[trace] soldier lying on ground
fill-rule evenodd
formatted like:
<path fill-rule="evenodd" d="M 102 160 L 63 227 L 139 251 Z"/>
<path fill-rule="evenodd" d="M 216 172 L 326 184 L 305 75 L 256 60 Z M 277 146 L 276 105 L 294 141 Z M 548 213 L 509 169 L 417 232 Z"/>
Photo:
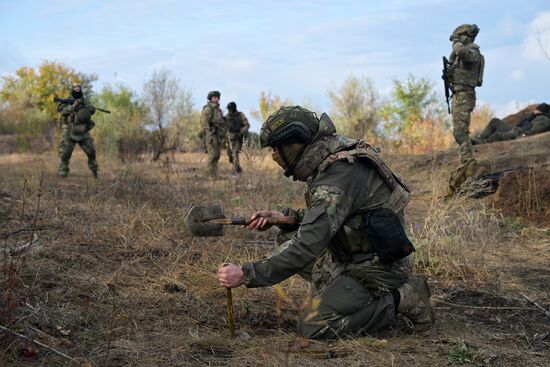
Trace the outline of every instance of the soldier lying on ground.
<path fill-rule="evenodd" d="M 295 216 L 297 224 L 293 227 L 282 227 L 278 237 L 278 246 L 275 254 L 261 261 L 239 265 L 227 263 L 220 266 L 218 276 L 220 285 L 229 288 L 245 285 L 252 288 L 274 285 L 298 273 L 311 281 L 314 300 L 298 321 L 298 334 L 308 338 L 333 338 L 375 331 L 390 325 L 399 313 L 410 320 L 414 331 L 427 331 L 434 323 L 434 314 L 429 301 L 430 293 L 427 283 L 423 278 L 409 275 L 407 255 L 414 250 L 404 230 L 404 209 L 409 200 L 409 189 L 385 164 L 377 152 L 364 141 L 348 138 L 335 134 L 334 124 L 325 113 L 319 120 L 314 113 L 299 106 L 282 108 L 268 118 L 261 129 L 261 145 L 273 148 L 272 157 L 285 171 L 285 175 L 307 183 L 306 209 L 278 211 L 261 211 L 254 213 L 248 229 L 267 230 L 266 217 Z"/>
<path fill-rule="evenodd" d="M 531 113 L 519 122 L 516 126 L 512 126 L 497 118 L 493 118 L 482 132 L 476 137 L 472 139 L 472 144 L 475 145 L 489 143 L 499 141 L 512 140 L 518 138 L 542 133 L 550 130 L 550 107 L 547 103 L 542 103 Z"/>

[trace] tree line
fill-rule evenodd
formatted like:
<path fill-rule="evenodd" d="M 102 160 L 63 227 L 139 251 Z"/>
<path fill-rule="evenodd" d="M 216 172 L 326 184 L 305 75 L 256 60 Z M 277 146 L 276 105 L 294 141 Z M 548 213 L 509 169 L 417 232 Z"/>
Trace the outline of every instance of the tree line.
<path fill-rule="evenodd" d="M 199 149 L 200 110 L 193 104 L 193 94 L 170 69 L 164 68 L 154 71 L 139 93 L 121 84 L 104 86 L 98 91 L 93 90 L 93 83 L 98 79 L 97 75 L 82 73 L 63 63 L 44 61 L 36 68 L 21 67 L 12 74 L 3 76 L 0 82 L 0 134 L 13 134 L 25 141 L 25 137 L 43 137 L 54 149 L 57 143 L 58 123 L 57 104 L 53 102 L 53 95 L 66 96 L 74 84 L 82 85 L 84 92 L 94 105 L 111 110 L 111 114 L 95 114 L 94 138 L 99 149 L 108 154 L 117 154 L 124 145 L 147 146 L 153 160 L 158 160 L 164 154 L 176 151 L 195 151 Z M 338 132 L 353 137 L 364 138 L 376 145 L 407 154 L 424 153 L 448 147 L 452 140 L 450 120 L 442 101 L 436 94 L 434 85 L 424 78 L 416 78 L 410 74 L 405 80 L 393 80 L 391 93 L 386 97 L 382 97 L 371 80 L 367 77 L 350 75 L 342 84 L 327 91 L 330 103 L 329 114 L 335 123 Z M 257 107 L 248 113 L 261 123 L 273 112 L 283 105 L 300 104 L 314 111 L 319 110 L 308 101 L 298 103 L 267 91 L 260 91 Z M 485 105 L 478 113 L 484 120 L 490 117 L 490 112 Z M 21 149 L 29 148 L 23 145 Z"/>

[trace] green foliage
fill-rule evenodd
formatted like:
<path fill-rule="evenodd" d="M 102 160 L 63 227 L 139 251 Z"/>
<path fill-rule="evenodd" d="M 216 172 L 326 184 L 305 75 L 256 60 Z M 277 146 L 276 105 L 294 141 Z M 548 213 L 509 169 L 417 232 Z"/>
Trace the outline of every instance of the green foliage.
<path fill-rule="evenodd" d="M 28 140 L 25 136 L 17 135 L 16 138 L 16 143 L 17 151 L 23 153 L 29 151 L 30 145 Z"/>
<path fill-rule="evenodd" d="M 103 113 L 99 111 L 94 115 L 93 119 L 96 124 L 94 131 L 94 135 L 97 145 L 110 154 L 115 154 L 117 150 L 117 143 L 120 139 L 133 138 L 143 138 L 145 131 L 142 127 L 142 122 L 146 109 L 130 89 L 122 85 L 113 86 L 107 85 L 103 87 L 102 91 L 93 97 L 92 102 L 95 106 L 110 110 L 111 114 Z"/>
<path fill-rule="evenodd" d="M 251 111 L 251 116 L 262 123 L 267 120 L 267 118 L 281 107 L 284 106 L 292 105 L 292 102 L 288 99 L 282 99 L 278 95 L 274 95 L 270 92 L 261 91 L 259 99 L 259 105 L 257 110 Z"/>
<path fill-rule="evenodd" d="M 451 351 L 447 354 L 447 359 L 448 363 L 457 363 L 463 365 L 473 363 L 477 365 L 486 365 L 484 354 L 482 350 L 470 348 L 468 344 L 462 339 L 457 345 L 455 349 Z"/>
<path fill-rule="evenodd" d="M 400 148 L 408 153 L 422 153 L 446 146 L 450 124 L 441 101 L 437 97 L 430 81 L 424 78 L 417 79 L 410 74 L 406 81 L 393 80 L 393 90 L 391 94 L 391 100 L 381 109 L 384 122 L 383 135 L 394 147 Z"/>
<path fill-rule="evenodd" d="M 45 60 L 35 69 L 34 68 L 22 67 L 17 70 L 14 75 L 9 75 L 2 77 L 2 86 L 0 90 L 0 100 L 5 102 L 19 104 L 25 107 L 35 107 L 45 113 L 49 118 L 54 119 L 57 117 L 57 104 L 53 102 L 53 97 L 57 95 L 66 96 L 70 93 L 71 86 L 75 84 L 81 84 L 85 94 L 89 95 L 91 92 L 91 83 L 97 79 L 97 75 L 81 73 L 62 63 L 52 62 Z"/>
<path fill-rule="evenodd" d="M 380 117 L 379 116 L 380 99 L 372 81 L 366 77 L 358 77 L 351 74 L 344 82 L 337 92 L 329 91 L 328 95 L 331 101 L 331 117 L 335 123 L 338 131 L 345 135 L 353 137 L 364 138 L 372 141 L 377 135 L 377 129 Z"/>

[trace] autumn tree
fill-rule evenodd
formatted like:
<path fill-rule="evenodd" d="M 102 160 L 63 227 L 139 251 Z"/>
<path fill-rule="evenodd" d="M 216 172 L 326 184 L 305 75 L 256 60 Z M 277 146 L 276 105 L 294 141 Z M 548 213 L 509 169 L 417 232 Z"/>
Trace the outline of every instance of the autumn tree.
<path fill-rule="evenodd" d="M 120 84 L 115 86 L 105 85 L 101 91 L 94 96 L 93 101 L 94 105 L 111 111 L 110 115 L 98 111 L 93 118 L 96 124 L 94 131 L 94 137 L 98 146 L 108 153 L 115 154 L 119 146 L 119 142 L 124 139 L 140 139 L 143 141 L 146 132 L 143 127 L 144 119 L 147 112 L 146 108 L 133 91 Z"/>
<path fill-rule="evenodd" d="M 327 92 L 331 102 L 331 116 L 337 128 L 338 132 L 351 137 L 365 138 L 369 140 L 375 139 L 377 135 L 377 129 L 380 118 L 379 114 L 380 100 L 379 96 L 371 80 L 365 77 L 358 77 L 351 74 L 336 91 L 331 90 Z"/>
<path fill-rule="evenodd" d="M 64 64 L 55 61 L 51 62 L 46 60 L 41 63 L 37 68 L 22 67 L 17 70 L 14 75 L 2 76 L 2 87 L 0 93 L 0 98 L 9 103 L 23 103 L 28 107 L 36 107 L 41 111 L 47 114 L 49 118 L 53 119 L 57 118 L 57 104 L 53 100 L 53 96 L 68 96 L 71 90 L 72 85 L 80 84 L 85 95 L 90 95 L 92 90 L 92 84 L 98 77 L 94 74 L 84 74 Z"/>
<path fill-rule="evenodd" d="M 178 78 L 173 75 L 171 71 L 165 68 L 159 70 L 155 70 L 150 78 L 144 85 L 144 100 L 149 112 L 150 124 L 151 128 L 155 129 L 154 134 L 153 157 L 154 161 L 158 160 L 162 154 L 176 150 L 178 144 L 177 140 L 170 139 L 168 128 L 175 115 L 175 108 L 179 91 L 180 91 Z"/>
<path fill-rule="evenodd" d="M 261 91 L 259 98 L 259 102 L 258 109 L 251 111 L 251 116 L 256 119 L 263 123 L 271 114 L 278 110 L 281 106 L 285 106 L 292 105 L 292 102 L 288 99 L 283 99 L 277 95 L 272 95 L 271 91 Z"/>
<path fill-rule="evenodd" d="M 433 86 L 428 79 L 417 79 L 410 74 L 405 81 L 394 80 L 390 100 L 382 109 L 382 117 L 384 122 L 383 134 L 391 148 L 398 148 L 401 152 L 410 154 L 423 153 L 447 147 L 450 141 L 450 120 L 440 99 L 436 96 Z"/>

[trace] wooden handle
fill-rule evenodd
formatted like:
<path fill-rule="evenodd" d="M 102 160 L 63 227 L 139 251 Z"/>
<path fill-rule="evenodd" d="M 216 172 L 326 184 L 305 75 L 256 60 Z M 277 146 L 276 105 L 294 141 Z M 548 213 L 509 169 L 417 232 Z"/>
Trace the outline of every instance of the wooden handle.
<path fill-rule="evenodd" d="M 231 288 L 226 288 L 227 308 L 227 318 L 229 331 L 229 335 L 230 337 L 234 337 L 235 331 L 235 326 L 234 321 L 233 310 L 232 293 Z"/>
<path fill-rule="evenodd" d="M 249 218 L 241 217 L 235 217 L 231 218 L 220 218 L 208 220 L 208 222 L 213 224 L 228 225 L 248 225 L 252 222 Z M 286 224 L 291 225 L 295 223 L 295 217 L 266 217 L 267 221 L 267 224 L 272 225 L 282 225 Z"/>

